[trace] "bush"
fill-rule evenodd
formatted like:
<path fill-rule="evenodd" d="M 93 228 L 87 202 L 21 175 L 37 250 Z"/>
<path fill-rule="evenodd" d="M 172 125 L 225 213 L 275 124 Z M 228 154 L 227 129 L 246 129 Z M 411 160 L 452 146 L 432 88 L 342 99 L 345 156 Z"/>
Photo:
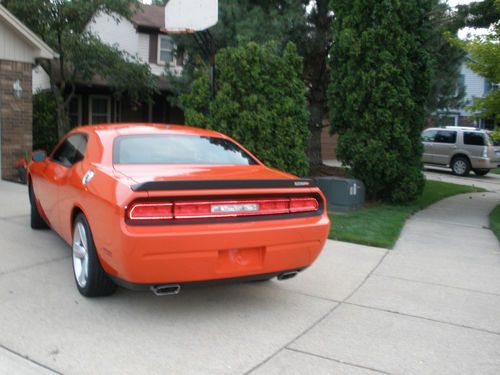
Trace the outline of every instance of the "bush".
<path fill-rule="evenodd" d="M 49 151 L 53 149 L 58 142 L 57 127 L 56 103 L 53 94 L 49 91 L 43 91 L 33 95 L 33 149 L 43 149 L 49 152 Z"/>
<path fill-rule="evenodd" d="M 208 75 L 206 71 L 198 72 L 198 78 L 193 81 L 190 93 L 182 97 L 187 123 L 221 132 L 232 137 L 241 143 L 267 165 L 302 176 L 308 173 L 308 163 L 306 152 L 309 136 L 307 125 L 308 115 L 306 104 L 305 87 L 301 79 L 302 69 L 302 59 L 298 54 L 295 46 L 290 42 L 282 53 L 278 53 L 274 45 L 270 44 L 262 46 L 255 43 L 249 43 L 243 46 L 223 49 L 216 54 L 216 78 L 217 92 L 215 98 L 211 99 Z"/>
<path fill-rule="evenodd" d="M 378 0 L 340 0 L 331 3 L 335 17 L 333 27 L 333 43 L 331 53 L 331 82 L 328 93 L 330 113 L 331 131 L 338 132 L 337 157 L 352 168 L 353 175 L 365 183 L 369 197 L 397 203 L 404 203 L 414 200 L 421 194 L 424 184 L 421 160 L 422 149 L 420 134 L 423 127 L 425 115 L 424 107 L 430 88 L 429 57 L 423 45 L 429 31 L 428 18 L 431 2 L 386 0 L 382 2 Z"/>

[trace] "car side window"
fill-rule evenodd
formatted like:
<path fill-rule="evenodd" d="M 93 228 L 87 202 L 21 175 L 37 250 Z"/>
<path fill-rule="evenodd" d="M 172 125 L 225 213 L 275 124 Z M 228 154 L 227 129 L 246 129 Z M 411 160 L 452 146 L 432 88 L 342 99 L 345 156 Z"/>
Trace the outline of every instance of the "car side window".
<path fill-rule="evenodd" d="M 467 145 L 473 145 L 482 146 L 486 145 L 485 140 L 485 139 L 482 133 L 474 132 L 464 132 L 464 144 Z"/>
<path fill-rule="evenodd" d="M 62 164 L 67 167 L 70 167 L 79 161 L 83 160 L 85 154 L 87 143 L 87 137 L 82 134 L 75 134 L 66 138 L 60 146 L 55 150 L 51 159 L 56 162 Z"/>
<path fill-rule="evenodd" d="M 424 131 L 421 136 L 422 141 L 425 142 L 434 142 L 435 137 L 437 132 L 436 130 L 427 130 L 429 131 Z"/>
<path fill-rule="evenodd" d="M 438 131 L 435 137 L 435 141 L 433 142 L 452 144 L 456 142 L 457 132 L 455 131 Z"/>

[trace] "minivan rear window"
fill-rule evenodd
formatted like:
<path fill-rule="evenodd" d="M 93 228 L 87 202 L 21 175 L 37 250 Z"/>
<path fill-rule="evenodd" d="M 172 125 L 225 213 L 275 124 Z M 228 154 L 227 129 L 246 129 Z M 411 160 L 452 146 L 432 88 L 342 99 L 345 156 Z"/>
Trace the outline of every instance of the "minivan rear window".
<path fill-rule="evenodd" d="M 474 132 L 464 132 L 464 144 L 467 145 L 473 145 L 482 146 L 486 145 L 485 142 L 485 138 L 483 134 L 482 133 Z"/>
<path fill-rule="evenodd" d="M 233 142 L 223 138 L 192 135 L 170 134 L 163 135 L 132 135 L 120 136 L 115 139 L 113 149 L 113 164 L 192 164 L 215 165 L 253 165 L 257 164 L 255 159 Z"/>

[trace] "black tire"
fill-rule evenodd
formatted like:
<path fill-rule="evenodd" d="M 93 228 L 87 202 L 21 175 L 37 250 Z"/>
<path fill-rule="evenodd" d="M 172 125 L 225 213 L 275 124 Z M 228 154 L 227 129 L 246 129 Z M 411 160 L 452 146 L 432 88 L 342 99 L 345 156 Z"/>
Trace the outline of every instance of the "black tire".
<path fill-rule="evenodd" d="M 452 159 L 451 166 L 452 172 L 454 175 L 461 176 L 468 176 L 470 172 L 471 168 L 469 160 L 465 157 L 461 156 L 458 156 Z"/>
<path fill-rule="evenodd" d="M 116 291 L 117 287 L 109 277 L 102 267 L 96 251 L 91 230 L 89 225 L 84 215 L 80 213 L 75 218 L 73 226 L 73 240 L 75 237 L 75 231 L 79 222 L 85 229 L 85 233 L 87 244 L 88 263 L 87 270 L 87 276 L 85 285 L 80 285 L 77 279 L 75 268 L 75 259 L 73 256 L 73 272 L 77 288 L 82 295 L 86 297 L 98 297 L 111 295 Z"/>
<path fill-rule="evenodd" d="M 36 230 L 43 229 L 48 229 L 49 227 L 43 218 L 40 214 L 38 210 L 34 193 L 31 183 L 30 183 L 28 187 L 29 198 L 30 202 L 31 209 L 30 218 L 30 224 L 31 228 Z"/>
<path fill-rule="evenodd" d="M 474 173 L 479 176 L 484 176 L 489 173 L 490 169 L 473 169 Z"/>

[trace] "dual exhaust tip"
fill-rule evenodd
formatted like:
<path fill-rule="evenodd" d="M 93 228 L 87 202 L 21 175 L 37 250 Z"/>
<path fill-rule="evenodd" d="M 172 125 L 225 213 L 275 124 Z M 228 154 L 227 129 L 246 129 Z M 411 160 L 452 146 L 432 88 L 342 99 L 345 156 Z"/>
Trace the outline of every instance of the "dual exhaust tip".
<path fill-rule="evenodd" d="M 164 284 L 162 285 L 155 285 L 150 288 L 156 296 L 160 296 L 175 295 L 179 294 L 181 287 L 179 284 Z M 289 271 L 279 274 L 277 277 L 278 280 L 288 280 L 298 275 L 298 271 Z"/>

